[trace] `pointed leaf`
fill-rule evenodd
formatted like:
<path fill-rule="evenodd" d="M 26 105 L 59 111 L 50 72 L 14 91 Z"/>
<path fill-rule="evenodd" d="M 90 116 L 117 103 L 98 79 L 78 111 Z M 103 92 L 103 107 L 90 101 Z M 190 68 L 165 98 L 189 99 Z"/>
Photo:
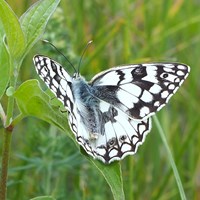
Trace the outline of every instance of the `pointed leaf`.
<path fill-rule="evenodd" d="M 20 56 L 23 52 L 25 44 L 24 36 L 17 17 L 15 14 L 6 2 L 7 1 L 1 0 L 0 1 L 0 19 L 2 22 L 6 35 L 8 45 L 11 55 L 15 57 L 16 58 Z"/>
<path fill-rule="evenodd" d="M 20 19 L 21 26 L 25 36 L 27 45 L 26 47 L 26 51 L 28 51 L 40 38 L 45 29 L 45 28 L 50 17 L 53 13 L 58 5 L 60 1 L 61 0 L 41 0 L 37 2 L 32 6 L 24 13 Z"/>

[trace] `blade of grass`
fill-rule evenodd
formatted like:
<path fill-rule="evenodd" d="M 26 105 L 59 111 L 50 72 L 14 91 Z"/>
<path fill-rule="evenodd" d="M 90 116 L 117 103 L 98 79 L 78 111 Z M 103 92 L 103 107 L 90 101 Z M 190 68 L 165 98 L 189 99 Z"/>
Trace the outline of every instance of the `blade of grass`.
<path fill-rule="evenodd" d="M 167 151 L 167 153 L 172 169 L 173 170 L 176 181 L 179 191 L 180 195 L 182 200 L 186 200 L 186 197 L 183 187 L 178 171 L 174 160 L 171 152 L 166 139 L 165 134 L 163 130 L 157 117 L 155 116 L 153 116 L 153 118 L 155 122 L 157 127 L 163 143 Z"/>

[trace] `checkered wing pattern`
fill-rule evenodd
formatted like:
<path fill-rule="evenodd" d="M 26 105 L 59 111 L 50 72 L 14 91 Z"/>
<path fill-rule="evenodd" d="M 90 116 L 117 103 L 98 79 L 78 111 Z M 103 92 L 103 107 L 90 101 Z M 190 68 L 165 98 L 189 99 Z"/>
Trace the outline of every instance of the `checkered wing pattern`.
<path fill-rule="evenodd" d="M 75 136 L 77 141 L 85 150 L 91 156 L 100 160 L 105 163 L 110 163 L 116 160 L 120 160 L 127 156 L 136 153 L 138 146 L 143 143 L 147 134 L 151 128 L 151 116 L 161 109 L 169 100 L 185 80 L 189 73 L 190 69 L 187 65 L 178 63 L 163 63 L 141 64 L 122 66 L 116 67 L 98 74 L 88 83 L 82 77 L 77 74 L 72 78 L 63 68 L 62 66 L 55 61 L 45 56 L 36 55 L 33 60 L 38 74 L 50 89 L 63 104 L 69 112 L 69 124 Z"/>
<path fill-rule="evenodd" d="M 33 60 L 36 70 L 40 77 L 54 94 L 62 103 L 69 112 L 69 124 L 73 132 L 76 133 L 77 127 L 75 112 L 76 107 L 75 109 L 74 98 L 72 92 L 72 78 L 64 69 L 60 64 L 53 60 L 45 56 L 41 55 L 36 55 L 33 59 Z"/>
<path fill-rule="evenodd" d="M 103 100 L 114 105 L 125 113 L 132 118 L 138 120 L 145 119 L 149 117 L 162 108 L 169 100 L 172 96 L 178 89 L 184 81 L 188 75 L 190 69 L 187 65 L 178 63 L 154 63 L 150 64 L 144 64 L 132 65 L 121 67 L 116 67 L 101 73 L 97 75 L 92 79 L 91 83 L 96 91 L 105 91 L 107 92 L 97 93 L 98 97 Z"/>

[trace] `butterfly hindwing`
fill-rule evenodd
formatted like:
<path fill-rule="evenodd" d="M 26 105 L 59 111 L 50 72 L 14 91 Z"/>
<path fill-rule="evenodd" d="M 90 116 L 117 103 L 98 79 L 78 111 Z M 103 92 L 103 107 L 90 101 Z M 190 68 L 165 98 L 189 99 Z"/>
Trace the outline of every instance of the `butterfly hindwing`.
<path fill-rule="evenodd" d="M 101 101 L 99 109 L 102 113 L 103 119 L 102 125 L 104 130 L 101 135 L 100 133 L 97 138 L 91 138 L 87 131 L 83 125 L 79 116 L 77 119 L 77 128 L 78 126 L 77 139 L 78 143 L 86 150 L 86 152 L 94 157 L 99 159 L 105 163 L 109 163 L 123 158 L 128 155 L 131 155 L 137 152 L 138 146 L 142 144 L 147 134 L 151 128 L 151 119 L 149 118 L 145 120 L 137 121 L 130 118 L 123 112 L 120 109 L 116 108 L 105 102 Z M 113 112 L 115 113 L 112 119 L 108 118 Z"/>
<path fill-rule="evenodd" d="M 90 83 L 96 89 L 98 98 L 99 98 L 109 103 L 113 104 L 131 117 L 137 120 L 145 119 L 149 117 L 162 108 L 168 101 L 171 97 L 177 90 L 186 78 L 189 72 L 189 67 L 183 64 L 177 63 L 153 63 L 151 64 L 144 64 L 132 65 L 120 67 L 116 67 L 96 75 Z M 98 91 L 107 91 L 101 93 Z"/>

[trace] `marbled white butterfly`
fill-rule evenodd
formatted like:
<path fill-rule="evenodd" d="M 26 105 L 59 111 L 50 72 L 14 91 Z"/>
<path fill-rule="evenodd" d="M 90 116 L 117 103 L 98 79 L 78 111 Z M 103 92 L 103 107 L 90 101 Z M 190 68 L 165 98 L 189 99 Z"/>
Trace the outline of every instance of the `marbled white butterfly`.
<path fill-rule="evenodd" d="M 164 106 L 188 76 L 190 69 L 187 65 L 178 63 L 164 63 L 134 64 L 112 68 L 96 75 L 90 82 L 86 82 L 84 78 L 77 73 L 72 77 L 68 74 L 60 64 L 53 60 L 42 55 L 36 55 L 33 60 L 38 74 L 50 89 L 63 104 L 69 112 L 69 124 L 75 136 L 77 141 L 89 155 L 100 160 L 105 163 L 110 163 L 114 161 L 123 159 L 125 156 L 136 153 L 138 146 L 143 143 L 147 134 L 151 128 L 151 120 L 150 116 L 154 115 L 158 111 Z"/>

